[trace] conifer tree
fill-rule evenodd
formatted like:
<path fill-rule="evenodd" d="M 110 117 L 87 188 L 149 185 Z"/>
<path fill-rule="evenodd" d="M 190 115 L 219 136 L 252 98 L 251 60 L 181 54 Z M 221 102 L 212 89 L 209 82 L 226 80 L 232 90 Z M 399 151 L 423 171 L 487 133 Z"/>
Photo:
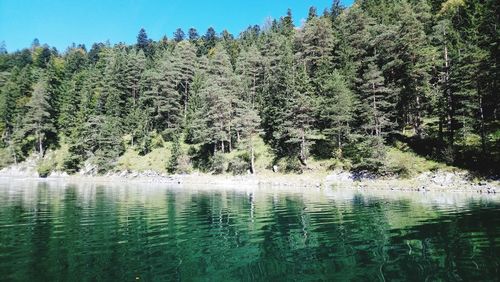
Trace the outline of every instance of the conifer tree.
<path fill-rule="evenodd" d="M 324 82 L 322 85 L 322 91 L 323 95 L 319 97 L 318 105 L 319 105 L 318 111 L 322 132 L 337 150 L 336 157 L 341 158 L 342 156 L 342 149 L 349 140 L 352 128 L 352 122 L 354 118 L 354 110 L 356 103 L 354 95 L 345 82 L 345 78 L 337 71 L 334 71 Z"/>
<path fill-rule="evenodd" d="M 386 87 L 382 73 L 376 64 L 372 61 L 368 65 L 363 75 L 361 88 L 362 96 L 361 94 L 364 109 L 365 121 L 364 128 L 368 134 L 376 136 L 381 136 L 386 133 L 390 132 L 393 127 L 391 114 L 394 113 L 393 106 L 393 102 L 394 100 L 391 94 L 391 90 Z"/>
<path fill-rule="evenodd" d="M 184 40 L 185 39 L 185 35 L 184 31 L 180 28 L 177 28 L 173 35 L 173 38 L 175 42 L 180 42 Z"/>
<path fill-rule="evenodd" d="M 244 89 L 248 92 L 246 96 L 248 102 L 253 106 L 259 105 L 260 98 L 260 94 L 262 89 L 264 70 L 263 58 L 261 53 L 256 46 L 251 45 L 248 49 L 242 51 L 237 61 L 236 69 L 236 73 L 239 74 L 242 80 Z"/>
<path fill-rule="evenodd" d="M 190 87 L 194 77 L 197 66 L 196 50 L 192 43 L 186 41 L 177 44 L 171 56 L 169 56 L 171 69 L 165 74 L 165 78 L 170 79 L 173 87 L 179 92 L 182 97 L 183 112 L 184 118 L 187 114 L 187 109 L 189 101 L 190 91 Z"/>
<path fill-rule="evenodd" d="M 333 48 L 334 38 L 331 23 L 328 19 L 315 17 L 307 22 L 302 30 L 297 35 L 297 41 L 299 41 L 300 46 L 298 51 L 302 59 L 306 64 L 309 76 L 314 81 L 317 88 L 324 75 L 325 75 L 331 72 L 331 68 Z"/>
<path fill-rule="evenodd" d="M 302 165 L 307 166 L 307 160 L 309 156 L 310 146 L 314 143 L 312 136 L 314 131 L 313 124 L 314 124 L 313 109 L 314 103 L 312 95 L 312 91 L 305 67 L 300 67 L 300 65 L 298 70 L 295 70 L 294 85 L 292 96 L 288 103 L 285 115 L 285 123 L 284 121 L 286 143 L 293 144 L 292 151 L 298 150 L 298 158 Z"/>
<path fill-rule="evenodd" d="M 197 30 L 194 28 L 190 28 L 188 32 L 188 37 L 189 41 L 194 42 L 195 42 L 199 39 L 199 35 Z"/>
<path fill-rule="evenodd" d="M 40 158 L 43 157 L 47 145 L 46 141 L 49 134 L 55 133 L 55 129 L 51 114 L 52 109 L 49 100 L 49 94 L 47 90 L 47 83 L 43 78 L 35 84 L 32 97 L 31 98 L 27 105 L 28 109 L 29 109 L 23 121 L 24 125 L 23 132 L 25 136 L 32 135 L 35 139 L 35 144 Z"/>
<path fill-rule="evenodd" d="M 214 49 L 214 54 L 209 64 L 207 75 L 207 83 L 202 90 L 207 107 L 206 120 L 206 134 L 207 142 L 213 145 L 214 154 L 219 151 L 223 153 L 231 150 L 231 118 L 233 114 L 233 110 L 232 105 L 234 97 L 234 87 L 233 74 L 229 56 L 220 44 Z"/>

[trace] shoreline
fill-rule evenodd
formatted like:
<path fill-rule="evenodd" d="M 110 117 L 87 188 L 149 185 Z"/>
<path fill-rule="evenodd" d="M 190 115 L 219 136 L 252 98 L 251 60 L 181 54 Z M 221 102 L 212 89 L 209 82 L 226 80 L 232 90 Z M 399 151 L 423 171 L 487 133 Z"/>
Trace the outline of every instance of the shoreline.
<path fill-rule="evenodd" d="M 153 173 L 120 173 L 100 176 L 53 174 L 45 178 L 34 175 L 11 175 L 4 173 L 0 173 L 0 179 L 17 180 L 29 180 L 38 181 L 76 183 L 117 184 L 151 184 L 175 186 L 209 186 L 206 188 L 214 188 L 221 187 L 225 188 L 250 187 L 263 187 L 304 189 L 321 189 L 325 188 L 336 189 L 344 189 L 364 191 L 376 190 L 381 191 L 426 192 L 440 192 L 486 194 L 493 194 L 500 195 L 500 186 L 498 181 L 474 181 L 466 179 L 465 175 L 460 173 L 428 172 L 409 179 L 389 178 L 366 178 L 354 179 L 350 173 L 333 171 L 329 174 L 304 174 L 300 175 L 292 174 L 234 175 L 214 175 L 201 173 L 180 175 L 168 175 Z"/>

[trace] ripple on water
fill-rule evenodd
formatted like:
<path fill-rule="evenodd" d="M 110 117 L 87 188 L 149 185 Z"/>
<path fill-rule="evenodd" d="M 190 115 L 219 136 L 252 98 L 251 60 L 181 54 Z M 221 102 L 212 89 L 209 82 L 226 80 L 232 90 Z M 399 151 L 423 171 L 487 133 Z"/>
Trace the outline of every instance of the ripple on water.
<path fill-rule="evenodd" d="M 12 182 L 0 182 L 0 273 L 7 273 L 6 280 L 70 280 L 76 276 L 80 280 L 172 280 L 326 280 L 467 280 L 474 281 L 495 279 L 499 270 L 500 236 L 500 205 L 492 198 L 477 198 L 440 195 L 368 192 L 361 193 L 312 190 L 305 193 L 294 191 L 263 189 L 244 190 L 184 189 L 155 186 L 107 186 Z"/>

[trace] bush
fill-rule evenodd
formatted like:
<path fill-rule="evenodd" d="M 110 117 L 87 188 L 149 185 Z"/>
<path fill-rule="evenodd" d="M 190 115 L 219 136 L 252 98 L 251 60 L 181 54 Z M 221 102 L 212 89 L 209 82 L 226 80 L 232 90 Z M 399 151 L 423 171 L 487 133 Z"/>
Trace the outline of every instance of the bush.
<path fill-rule="evenodd" d="M 345 158 L 340 159 L 334 158 L 328 168 L 331 170 L 344 170 L 348 171 L 352 169 L 352 162 L 348 159 L 343 159 Z"/>
<path fill-rule="evenodd" d="M 46 178 L 54 168 L 54 164 L 49 160 L 43 160 L 38 164 L 37 169 L 37 171 L 39 175 L 39 177 L 44 178 Z"/>
<path fill-rule="evenodd" d="M 0 148 L 0 169 L 9 165 L 13 163 L 14 162 L 13 159 L 12 154 L 10 153 L 8 148 Z"/>
<path fill-rule="evenodd" d="M 292 156 L 288 157 L 282 158 L 277 161 L 276 160 L 276 164 L 281 171 L 281 168 L 284 172 L 291 173 L 289 172 L 296 173 L 302 173 L 303 171 L 303 167 L 298 158 L 299 157 L 293 157 Z"/>
<path fill-rule="evenodd" d="M 150 139 L 151 141 L 150 143 L 151 149 L 161 148 L 164 147 L 164 139 L 162 135 L 155 132 L 154 131 L 151 135 Z"/>
<path fill-rule="evenodd" d="M 176 137 L 173 141 L 172 145 L 171 154 L 166 168 L 169 173 L 189 173 L 191 169 L 191 161 L 189 157 L 182 148 L 179 137 Z"/>
<path fill-rule="evenodd" d="M 80 167 L 83 162 L 83 155 L 81 146 L 74 145 L 70 145 L 68 150 L 68 154 L 67 154 L 63 157 L 62 164 L 62 169 L 66 172 L 70 174 L 76 173 L 80 168 Z"/>
<path fill-rule="evenodd" d="M 227 161 L 225 155 L 222 153 L 217 153 L 211 158 L 210 165 L 210 169 L 213 173 L 217 174 L 221 174 L 225 172 L 226 170 L 226 165 Z"/>
<path fill-rule="evenodd" d="M 237 157 L 230 161 L 228 165 L 228 171 L 232 172 L 233 175 L 239 175 L 246 174 L 250 169 L 250 167 L 249 162 L 244 159 L 240 157 Z"/>
<path fill-rule="evenodd" d="M 365 171 L 378 174 L 381 173 L 381 168 L 383 168 L 386 157 L 386 148 L 382 137 L 370 136 L 364 136 L 360 137 L 347 148 L 346 149 L 346 156 L 352 160 L 353 166 L 353 171 Z"/>
<path fill-rule="evenodd" d="M 177 172 L 183 174 L 187 174 L 191 172 L 191 161 L 188 155 L 184 154 L 183 154 L 178 157 Z"/>
<path fill-rule="evenodd" d="M 143 137 L 138 140 L 137 141 L 137 146 L 139 154 L 139 155 L 143 156 L 151 152 L 151 148 L 152 138 L 150 135 L 151 134 L 145 134 Z"/>

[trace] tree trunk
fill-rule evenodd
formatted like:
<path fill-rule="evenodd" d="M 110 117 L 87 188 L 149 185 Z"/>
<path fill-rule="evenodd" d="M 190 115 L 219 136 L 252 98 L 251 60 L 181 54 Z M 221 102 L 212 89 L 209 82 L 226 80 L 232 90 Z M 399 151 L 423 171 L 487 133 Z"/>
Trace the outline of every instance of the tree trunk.
<path fill-rule="evenodd" d="M 254 105 L 256 93 L 256 76 L 254 72 L 253 77 L 253 83 L 252 94 L 252 98 L 251 105 L 252 103 L 252 108 L 254 108 Z"/>
<path fill-rule="evenodd" d="M 483 102 L 483 98 L 481 94 L 479 94 L 479 101 L 480 119 L 480 128 L 482 151 L 483 155 L 487 154 L 486 153 L 486 145 L 485 128 L 484 119 Z M 478 91 L 479 93 L 479 88 Z"/>
<path fill-rule="evenodd" d="M 379 136 L 378 121 L 377 113 L 376 100 L 375 89 L 376 91 L 375 83 L 372 83 L 372 89 L 374 94 L 373 95 L 373 117 L 374 125 L 375 135 L 378 136 Z"/>
<path fill-rule="evenodd" d="M 251 173 L 253 174 L 257 173 L 255 171 L 255 160 L 254 147 L 252 141 L 250 141 L 251 143 Z"/>
<path fill-rule="evenodd" d="M 184 118 L 188 117 L 187 116 L 187 112 L 188 98 L 188 83 L 187 80 L 184 86 Z"/>
<path fill-rule="evenodd" d="M 338 130 L 337 137 L 337 141 L 339 149 L 341 148 L 341 130 Z"/>
<path fill-rule="evenodd" d="M 438 138 L 440 143 L 442 144 L 443 142 L 443 130 L 444 118 L 443 114 L 440 114 L 438 126 Z"/>
<path fill-rule="evenodd" d="M 42 138 L 43 138 L 41 133 L 38 133 L 38 138 L 39 154 L 40 158 L 43 158 L 43 143 Z"/>
<path fill-rule="evenodd" d="M 229 126 L 228 129 L 229 135 L 228 142 L 229 152 L 233 151 L 232 150 L 232 145 L 231 130 L 231 126 Z"/>
<path fill-rule="evenodd" d="M 422 137 L 421 122 L 421 112 L 420 101 L 420 97 L 417 93 L 416 100 L 416 113 L 414 123 L 414 127 L 415 133 L 419 138 Z"/>
<path fill-rule="evenodd" d="M 447 105 L 447 120 L 448 138 L 448 142 L 452 147 L 454 143 L 454 132 L 453 121 L 454 117 L 453 112 L 453 98 L 449 83 L 449 79 L 450 75 L 449 70 L 450 68 L 448 54 L 448 50 L 445 42 L 444 50 L 445 72 L 444 79 L 445 94 Z"/>
<path fill-rule="evenodd" d="M 307 161 L 305 149 L 305 134 L 303 130 L 302 129 L 301 136 L 301 143 L 300 147 L 301 147 L 300 151 L 300 155 L 299 160 L 301 161 L 302 165 L 307 166 Z"/>

